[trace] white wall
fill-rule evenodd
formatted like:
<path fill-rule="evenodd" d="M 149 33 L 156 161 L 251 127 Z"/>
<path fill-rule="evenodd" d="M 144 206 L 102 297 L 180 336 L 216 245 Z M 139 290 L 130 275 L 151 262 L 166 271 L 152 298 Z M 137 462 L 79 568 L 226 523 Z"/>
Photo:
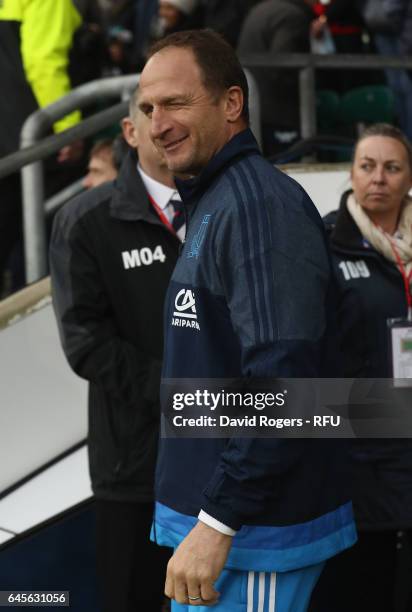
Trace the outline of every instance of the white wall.
<path fill-rule="evenodd" d="M 82 447 L 0 500 L 0 545 L 13 538 L 15 534 L 20 534 L 43 522 L 88 499 L 92 496 L 88 473 L 86 447 Z"/>
<path fill-rule="evenodd" d="M 57 328 L 50 303 L 41 309 L 0 331 L 0 492 L 57 455 L 86 437 L 87 423 L 86 383 L 72 373 L 66 362 L 59 344 Z"/>
<path fill-rule="evenodd" d="M 334 170 L 332 166 L 325 170 L 310 170 L 309 167 L 299 169 L 295 167 L 287 170 L 287 173 L 300 183 L 308 193 L 322 216 L 329 212 L 338 208 L 341 194 L 350 187 L 349 173 L 349 169 L 342 169 Z"/>

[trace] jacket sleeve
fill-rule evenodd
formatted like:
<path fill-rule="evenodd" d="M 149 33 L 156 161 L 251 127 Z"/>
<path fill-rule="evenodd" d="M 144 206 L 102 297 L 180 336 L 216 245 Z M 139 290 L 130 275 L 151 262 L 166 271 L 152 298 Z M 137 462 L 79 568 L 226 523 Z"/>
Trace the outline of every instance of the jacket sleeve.
<path fill-rule="evenodd" d="M 248 379 L 270 377 L 310 378 L 319 376 L 323 338 L 326 324 L 326 298 L 330 276 L 325 236 L 313 205 L 304 192 L 291 189 L 290 194 L 275 196 L 277 201 L 260 206 L 265 196 L 247 199 L 239 192 L 239 206 L 229 223 L 221 223 L 221 234 L 216 244 L 224 244 L 219 263 L 220 272 L 233 326 L 241 344 L 243 376 Z M 237 530 L 249 518 L 261 513 L 267 503 L 279 494 L 279 480 L 300 461 L 307 447 L 307 440 L 232 438 L 226 446 L 214 475 L 204 491 L 203 510 L 229 527 Z M 296 207 L 292 201 L 295 196 L 302 199 L 301 207 Z"/>
<path fill-rule="evenodd" d="M 54 222 L 50 248 L 50 264 L 52 283 L 53 304 L 56 316 L 63 349 L 71 368 L 81 377 L 97 385 L 115 401 L 125 406 L 137 407 L 143 398 L 150 402 L 158 402 L 160 382 L 161 362 L 146 354 L 118 333 L 115 317 L 105 287 L 99 264 L 94 255 L 91 240 L 82 224 L 81 219 L 72 224 L 67 220 L 64 208 L 56 217 Z"/>
<path fill-rule="evenodd" d="M 41 108 L 57 100 L 68 93 L 71 88 L 68 72 L 69 56 L 74 32 L 81 25 L 81 18 L 71 0 L 27 0 L 24 4 L 24 8 L 21 18 L 21 51 L 26 77 Z M 57 132 L 73 126 L 80 120 L 80 112 L 74 112 L 57 122 L 54 127 Z"/>

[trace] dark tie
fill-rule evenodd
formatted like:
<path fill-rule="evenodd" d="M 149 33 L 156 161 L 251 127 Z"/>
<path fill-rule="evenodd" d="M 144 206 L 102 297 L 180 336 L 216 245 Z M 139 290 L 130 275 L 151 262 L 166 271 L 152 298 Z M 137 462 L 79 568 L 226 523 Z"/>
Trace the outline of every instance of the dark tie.
<path fill-rule="evenodd" d="M 173 208 L 174 213 L 172 221 L 172 226 L 176 234 L 180 228 L 185 224 L 185 218 L 183 201 L 173 199 L 168 202 Z"/>

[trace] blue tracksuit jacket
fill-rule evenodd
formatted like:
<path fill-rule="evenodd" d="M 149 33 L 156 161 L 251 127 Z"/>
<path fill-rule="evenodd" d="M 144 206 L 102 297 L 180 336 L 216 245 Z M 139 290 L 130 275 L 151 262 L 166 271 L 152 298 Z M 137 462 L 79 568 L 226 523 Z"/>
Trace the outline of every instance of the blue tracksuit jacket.
<path fill-rule="evenodd" d="M 165 309 L 165 327 L 164 378 L 326 377 L 337 374 L 335 354 L 337 342 L 332 332 L 334 311 L 330 261 L 321 219 L 306 193 L 297 183 L 264 161 L 250 130 L 245 130 L 233 138 L 195 179 L 177 183 L 188 213 L 187 237 L 168 290 Z M 346 467 L 341 441 L 304 439 L 233 439 L 165 439 L 161 441 L 157 474 L 157 501 L 153 535 L 159 543 L 175 547 L 196 523 L 200 508 L 237 531 L 227 565 L 231 568 L 261 571 L 287 571 L 322 561 L 353 544 L 356 538 L 351 505 L 342 480 Z"/>

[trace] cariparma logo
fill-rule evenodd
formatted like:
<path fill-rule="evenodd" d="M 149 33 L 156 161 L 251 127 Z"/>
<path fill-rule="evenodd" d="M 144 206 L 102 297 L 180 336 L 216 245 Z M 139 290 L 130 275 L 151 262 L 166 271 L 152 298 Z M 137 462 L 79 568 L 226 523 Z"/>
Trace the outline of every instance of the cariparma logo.
<path fill-rule="evenodd" d="M 200 328 L 197 319 L 196 305 L 194 291 L 187 289 L 181 289 L 177 294 L 175 300 L 175 309 L 172 320 L 172 326 L 193 328 L 194 329 L 200 330 Z"/>

